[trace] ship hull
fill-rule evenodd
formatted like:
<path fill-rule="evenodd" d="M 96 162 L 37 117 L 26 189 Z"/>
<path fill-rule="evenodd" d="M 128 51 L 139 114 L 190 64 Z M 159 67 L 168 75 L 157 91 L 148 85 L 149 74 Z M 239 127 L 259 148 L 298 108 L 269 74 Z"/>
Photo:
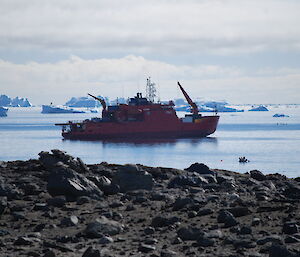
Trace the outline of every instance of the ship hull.
<path fill-rule="evenodd" d="M 124 122 L 114 123 L 110 122 L 104 123 L 89 122 L 75 125 L 80 129 L 73 129 L 70 131 L 63 131 L 62 135 L 65 139 L 78 140 L 92 140 L 115 139 L 140 139 L 163 138 L 180 138 L 201 137 L 205 137 L 214 133 L 217 127 L 219 116 L 205 116 L 200 118 L 197 123 L 186 123 L 177 118 L 164 119 L 164 122 L 159 121 L 137 122 Z"/>

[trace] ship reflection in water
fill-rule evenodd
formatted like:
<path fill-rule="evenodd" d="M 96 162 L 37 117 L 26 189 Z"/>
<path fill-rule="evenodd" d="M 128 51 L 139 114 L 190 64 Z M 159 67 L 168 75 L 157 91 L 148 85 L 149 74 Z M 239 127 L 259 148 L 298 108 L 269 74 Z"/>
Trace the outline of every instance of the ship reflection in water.
<path fill-rule="evenodd" d="M 102 144 L 103 146 L 112 144 L 127 145 L 137 145 L 135 146 L 142 145 L 149 146 L 162 145 L 160 146 L 167 145 L 173 145 L 184 142 L 185 144 L 196 145 L 206 143 L 213 144 L 217 144 L 219 140 L 215 137 L 202 137 L 200 138 L 184 138 L 179 139 L 175 138 L 160 138 L 143 139 L 139 138 L 135 139 L 116 139 L 94 140 L 71 140 L 62 139 L 62 141 L 67 142 L 74 142 L 78 141 L 83 142 L 88 142 L 98 144 Z"/>

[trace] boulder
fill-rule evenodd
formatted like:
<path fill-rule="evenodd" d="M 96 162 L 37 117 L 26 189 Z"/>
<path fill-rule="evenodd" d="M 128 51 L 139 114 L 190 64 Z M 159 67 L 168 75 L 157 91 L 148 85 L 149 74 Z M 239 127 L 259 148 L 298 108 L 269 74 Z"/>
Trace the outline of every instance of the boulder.
<path fill-rule="evenodd" d="M 47 188 L 48 191 L 52 196 L 63 195 L 75 198 L 79 196 L 89 196 L 93 198 L 99 199 L 103 194 L 101 190 L 91 181 L 87 179 L 84 175 L 78 173 L 64 164 L 56 165 L 56 168 L 49 174 Z"/>
<path fill-rule="evenodd" d="M 181 227 L 177 232 L 178 237 L 185 241 L 188 240 L 197 240 L 199 237 L 204 235 L 204 232 L 200 229 L 196 227 Z"/>
<path fill-rule="evenodd" d="M 215 172 L 210 170 L 208 166 L 202 163 L 195 163 L 193 164 L 189 167 L 184 170 L 186 170 L 190 172 L 195 172 L 201 174 L 206 174 L 215 175 Z"/>
<path fill-rule="evenodd" d="M 46 169 L 50 170 L 55 169 L 55 168 L 59 162 L 60 162 L 66 165 L 72 169 L 80 173 L 84 173 L 88 171 L 89 171 L 88 167 L 84 164 L 80 158 L 75 159 L 75 158 L 70 155 L 69 155 L 65 153 L 67 152 L 56 149 L 51 150 L 52 153 L 51 153 L 43 151 L 39 153 L 39 159 L 42 164 Z"/>
<path fill-rule="evenodd" d="M 117 185 L 120 187 L 120 192 L 124 192 L 143 189 L 146 190 L 152 190 L 153 186 L 153 182 L 152 175 L 142 169 L 136 165 L 128 164 L 119 168 L 112 180 L 112 184 Z"/>
<path fill-rule="evenodd" d="M 198 175 L 199 176 L 193 175 L 179 175 L 174 177 L 173 177 L 168 184 L 168 188 L 184 187 L 188 186 L 195 187 L 200 187 L 203 185 L 208 184 L 208 181 L 204 178 Z"/>
<path fill-rule="evenodd" d="M 265 175 L 261 172 L 257 170 L 251 170 L 250 173 L 250 177 L 254 179 L 259 181 L 263 181 L 267 179 Z"/>
<path fill-rule="evenodd" d="M 0 215 L 2 215 L 7 207 L 7 198 L 6 196 L 2 196 L 1 198 L 0 196 Z"/>
<path fill-rule="evenodd" d="M 121 233 L 123 230 L 123 225 L 116 221 L 110 220 L 103 216 L 99 217 L 101 218 L 96 219 L 96 221 L 88 224 L 85 230 L 85 233 L 88 237 L 93 238 L 102 238 L 104 234 L 105 235 L 115 235 Z"/>
<path fill-rule="evenodd" d="M 173 224 L 179 221 L 181 219 L 175 216 L 171 217 L 169 217 L 157 216 L 152 219 L 151 226 L 155 228 L 160 227 L 165 227 Z"/>

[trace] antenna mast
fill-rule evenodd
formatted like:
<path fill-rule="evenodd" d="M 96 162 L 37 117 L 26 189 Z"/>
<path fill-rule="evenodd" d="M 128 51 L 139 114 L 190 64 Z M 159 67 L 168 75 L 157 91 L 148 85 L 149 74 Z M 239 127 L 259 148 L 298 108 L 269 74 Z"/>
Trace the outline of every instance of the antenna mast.
<path fill-rule="evenodd" d="M 154 102 L 154 99 L 156 95 L 156 92 L 155 83 L 151 82 L 150 78 L 151 77 L 147 78 L 146 94 L 147 99 L 151 102 Z"/>

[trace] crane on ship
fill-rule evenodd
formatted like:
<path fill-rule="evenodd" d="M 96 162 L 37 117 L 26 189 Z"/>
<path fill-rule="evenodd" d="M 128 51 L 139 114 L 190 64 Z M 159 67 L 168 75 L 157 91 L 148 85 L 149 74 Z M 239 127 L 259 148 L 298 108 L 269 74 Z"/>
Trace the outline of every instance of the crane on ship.
<path fill-rule="evenodd" d="M 102 99 L 98 97 L 92 95 L 88 93 L 88 95 L 95 99 L 96 100 L 98 100 L 101 104 L 103 108 L 103 111 L 106 111 L 106 104 L 105 100 Z"/>
<path fill-rule="evenodd" d="M 198 107 L 195 102 L 192 101 L 192 100 L 187 93 L 183 88 L 179 82 L 177 82 L 178 85 L 184 96 L 186 100 L 192 108 L 191 113 L 192 111 L 193 115 L 199 115 L 199 112 Z"/>

